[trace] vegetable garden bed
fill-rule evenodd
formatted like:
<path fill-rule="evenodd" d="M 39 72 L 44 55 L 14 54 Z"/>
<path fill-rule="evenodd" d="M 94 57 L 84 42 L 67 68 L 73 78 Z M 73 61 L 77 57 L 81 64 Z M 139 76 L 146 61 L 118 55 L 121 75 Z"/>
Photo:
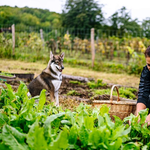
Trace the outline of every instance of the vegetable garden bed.
<path fill-rule="evenodd" d="M 87 104 L 92 104 L 92 101 L 95 100 L 109 100 L 110 98 L 110 91 L 113 84 L 107 84 L 102 82 L 104 81 L 100 80 L 94 81 L 95 80 L 90 78 L 90 79 L 77 76 L 73 76 L 63 75 L 62 83 L 60 89 L 59 88 L 60 105 L 65 108 L 70 108 L 72 111 L 73 107 L 74 107 L 79 105 L 81 101 Z M 13 86 L 11 87 L 15 89 L 16 89 L 17 86 L 19 86 L 21 80 L 22 81 L 26 83 L 26 85 L 33 79 L 34 75 L 35 74 L 24 74 L 14 73 L 16 74 L 10 73 L 13 75 L 12 79 L 0 81 L 4 84 L 6 82 Z M 128 87 L 124 87 L 120 85 L 118 85 L 120 96 L 121 97 L 128 99 L 136 100 L 137 98 L 137 89 L 135 88 Z M 117 93 L 118 92 L 114 91 L 114 96 L 113 96 L 116 100 Z M 47 96 L 47 101 L 50 101 L 50 97 L 48 93 Z M 8 77 L 6 76 L 6 78 L 10 78 Z M 2 86 L 6 87 L 5 85 Z M 14 77 L 15 75 L 15 79 Z M 70 103 L 69 101 L 70 99 Z"/>
<path fill-rule="evenodd" d="M 27 95 L 28 90 L 25 84 L 21 82 L 18 88 L 14 91 L 11 86 L 12 85 L 5 83 L 6 87 L 1 89 L 0 102 L 0 148 L 4 150 L 14 150 L 18 149 L 27 150 L 44 150 L 50 150 L 57 149 L 55 150 L 65 149 L 70 150 L 81 149 L 85 150 L 92 149 L 114 150 L 139 149 L 150 149 L 150 131 L 145 122 L 145 120 L 148 110 L 146 109 L 140 112 L 141 119 L 139 122 L 139 116 L 135 116 L 132 114 L 126 118 L 122 121 L 119 117 L 114 116 L 115 120 L 112 121 L 109 114 L 109 109 L 106 105 L 102 105 L 99 109 L 98 107 L 93 108 L 88 105 L 84 105 L 83 103 L 80 103 L 79 106 L 74 108 L 74 111 L 70 111 L 69 109 L 64 109 L 61 107 L 56 107 L 52 104 L 45 104 L 46 101 L 45 90 L 42 91 L 39 98 L 29 98 Z M 38 103 L 34 103 L 36 99 L 38 99 Z M 129 119 L 131 121 L 131 125 L 128 124 Z"/>

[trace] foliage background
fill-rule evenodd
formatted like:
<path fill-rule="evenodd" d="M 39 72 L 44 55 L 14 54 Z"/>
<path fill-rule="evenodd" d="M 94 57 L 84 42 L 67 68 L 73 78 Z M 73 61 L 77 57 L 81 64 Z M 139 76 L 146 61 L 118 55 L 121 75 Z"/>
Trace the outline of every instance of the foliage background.
<path fill-rule="evenodd" d="M 118 10 L 108 18 L 104 18 L 102 9 L 104 4 L 99 5 L 96 1 L 92 0 L 67 0 L 62 12 L 62 14 L 51 12 L 47 9 L 43 10 L 44 9 L 30 8 L 26 7 L 22 8 L 5 6 L 0 6 L 0 26 L 1 32 L 5 33 L 1 35 L 0 43 L 2 46 L 0 49 L 0 57 L 8 58 L 12 58 L 12 45 L 11 34 L 6 34 L 5 32 L 11 32 L 11 25 L 15 23 L 16 39 L 16 49 L 15 58 L 13 55 L 13 58 L 17 59 L 34 61 L 39 60 L 48 60 L 48 54 L 50 50 L 57 52 L 65 51 L 67 58 L 64 62 L 74 65 L 81 65 L 91 67 L 91 57 L 90 32 L 91 28 L 95 27 L 95 40 L 96 58 L 94 70 L 102 71 L 119 72 L 127 72 L 130 74 L 140 74 L 145 61 L 143 53 L 149 44 L 150 28 L 149 29 L 150 19 L 146 17 L 141 23 L 136 19 L 132 19 L 129 13 L 124 6 Z M 43 33 L 44 41 L 41 40 L 40 29 L 42 29 Z M 31 50 L 33 55 L 28 54 Z"/>

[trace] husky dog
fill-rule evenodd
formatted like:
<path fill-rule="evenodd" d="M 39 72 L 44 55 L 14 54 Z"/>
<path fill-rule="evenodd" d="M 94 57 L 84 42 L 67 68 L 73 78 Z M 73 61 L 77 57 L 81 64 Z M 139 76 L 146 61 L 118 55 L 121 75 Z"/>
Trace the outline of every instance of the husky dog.
<path fill-rule="evenodd" d="M 42 89 L 46 89 L 50 94 L 51 101 L 54 102 L 56 106 L 59 106 L 58 90 L 59 90 L 62 80 L 62 70 L 64 69 L 63 62 L 64 57 L 64 53 L 63 53 L 59 55 L 55 55 L 55 57 L 51 51 L 50 54 L 50 59 L 48 63 L 47 68 L 44 69 L 41 74 L 36 77 L 36 78 L 32 80 L 28 86 L 29 91 L 28 95 L 35 96 L 40 95 L 40 93 Z"/>

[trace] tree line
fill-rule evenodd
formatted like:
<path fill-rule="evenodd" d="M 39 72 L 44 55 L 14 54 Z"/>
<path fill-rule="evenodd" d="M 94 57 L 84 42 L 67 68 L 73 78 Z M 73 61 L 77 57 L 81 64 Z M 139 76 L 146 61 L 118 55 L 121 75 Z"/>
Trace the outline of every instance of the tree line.
<path fill-rule="evenodd" d="M 63 8 L 62 13 L 51 12 L 47 9 L 43 9 L 33 8 L 26 7 L 20 8 L 16 6 L 15 7 L 5 6 L 0 6 L 0 26 L 4 25 L 5 24 L 10 25 L 14 23 L 18 28 L 24 29 L 30 26 L 33 26 L 39 28 L 43 28 L 47 29 L 52 28 L 63 28 L 82 29 L 92 29 L 90 28 L 100 29 L 104 31 L 110 32 L 111 36 L 119 34 L 122 36 L 125 34 L 129 34 L 137 36 L 141 36 L 141 35 L 149 38 L 150 36 L 150 18 L 146 18 L 141 22 L 140 23 L 138 19 L 132 19 L 130 13 L 126 8 L 127 7 L 122 7 L 109 17 L 107 18 L 104 17 L 104 12 L 102 11 L 103 5 L 101 4 L 97 4 L 99 3 L 94 0 L 66 0 L 66 2 Z"/>
<path fill-rule="evenodd" d="M 0 24 L 2 28 L 4 26 L 2 25 L 8 26 L 14 24 L 16 25 L 16 29 L 18 27 L 22 28 L 26 28 L 28 26 L 32 26 L 42 28 L 53 27 L 57 28 L 61 27 L 61 25 L 60 21 L 61 15 L 55 12 L 50 12 L 49 10 L 45 9 L 30 8 L 28 7 L 18 8 L 17 6 L 13 7 L 7 6 L 0 6 Z"/>

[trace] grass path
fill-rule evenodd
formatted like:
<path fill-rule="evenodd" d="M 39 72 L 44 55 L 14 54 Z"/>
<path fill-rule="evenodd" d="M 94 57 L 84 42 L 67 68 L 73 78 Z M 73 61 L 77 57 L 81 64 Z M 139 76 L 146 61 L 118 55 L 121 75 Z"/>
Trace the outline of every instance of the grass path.
<path fill-rule="evenodd" d="M 63 74 L 73 75 L 78 76 L 88 77 L 93 78 L 97 80 L 97 79 L 101 79 L 104 81 L 102 82 L 109 83 L 118 84 L 126 86 L 130 86 L 138 88 L 140 77 L 138 77 L 134 75 L 122 74 L 118 74 L 102 72 L 95 71 L 82 68 L 72 68 L 71 66 L 64 64 L 65 69 L 63 70 Z M 17 60 L 0 59 L 0 71 L 2 71 L 12 73 L 34 73 L 35 75 L 36 76 L 41 73 L 41 71 L 48 65 L 40 62 L 33 63 L 35 62 L 25 62 Z"/>

